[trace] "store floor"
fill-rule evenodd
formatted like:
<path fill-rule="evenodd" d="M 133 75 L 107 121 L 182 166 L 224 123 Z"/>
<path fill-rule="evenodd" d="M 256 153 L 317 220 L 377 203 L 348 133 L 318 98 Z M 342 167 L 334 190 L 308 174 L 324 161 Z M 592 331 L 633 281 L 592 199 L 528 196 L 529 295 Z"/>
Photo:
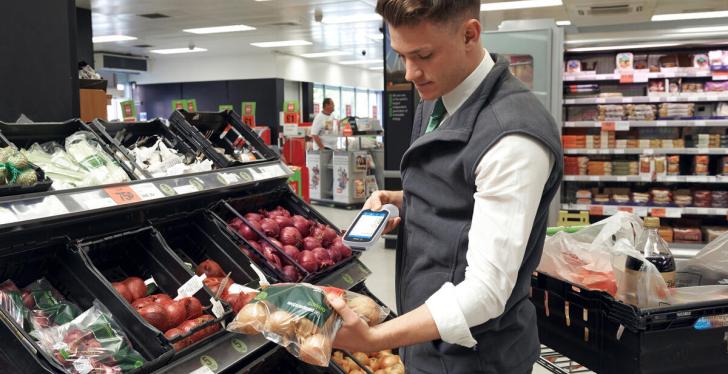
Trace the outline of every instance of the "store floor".
<path fill-rule="evenodd" d="M 361 258 L 362 262 L 372 271 L 372 275 L 367 278 L 366 284 L 369 289 L 389 307 L 395 308 L 395 295 L 394 286 L 395 264 L 395 250 L 384 249 L 384 241 L 381 240 L 371 248 L 364 252 Z M 313 206 L 333 223 L 340 228 L 348 227 L 356 216 L 357 210 L 336 209 L 318 205 Z M 533 369 L 533 374 L 546 374 L 551 372 L 536 364 Z"/>

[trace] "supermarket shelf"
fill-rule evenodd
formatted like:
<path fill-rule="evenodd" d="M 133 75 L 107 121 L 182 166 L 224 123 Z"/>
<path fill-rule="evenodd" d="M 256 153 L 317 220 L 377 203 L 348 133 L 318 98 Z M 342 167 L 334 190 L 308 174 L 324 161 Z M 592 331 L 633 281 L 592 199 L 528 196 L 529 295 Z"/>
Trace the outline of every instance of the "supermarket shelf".
<path fill-rule="evenodd" d="M 215 171 L 135 181 L 122 184 L 107 185 L 95 187 L 13 197 L 0 200 L 0 229 L 15 229 L 18 223 L 28 223 L 50 218 L 68 217 L 91 212 L 96 213 L 113 210 L 123 206 L 133 206 L 142 205 L 156 200 L 219 192 L 235 187 L 256 184 L 265 181 L 289 177 L 293 172 L 279 160 L 251 165 L 220 169 Z"/>
<path fill-rule="evenodd" d="M 656 103 L 679 102 L 707 102 L 728 101 L 728 95 L 724 94 L 720 95 L 716 94 L 707 95 L 704 93 L 687 96 L 644 96 L 622 97 L 592 98 L 564 99 L 564 104 L 567 105 L 579 104 L 583 105 L 606 104 L 617 104 L 640 103 Z"/>
<path fill-rule="evenodd" d="M 596 149 L 574 148 L 564 148 L 564 154 L 601 154 L 605 155 L 612 154 L 635 154 L 639 155 L 668 154 L 691 155 L 728 155 L 728 148 L 604 148 Z"/>
<path fill-rule="evenodd" d="M 701 183 L 716 183 L 714 184 L 728 183 L 728 176 L 696 176 L 674 175 L 670 175 L 666 176 L 657 176 L 656 179 L 657 182 L 678 182 Z"/>
<path fill-rule="evenodd" d="M 712 72 L 708 70 L 698 70 L 700 71 L 676 72 L 651 72 L 647 74 L 647 79 L 678 78 L 690 78 L 699 77 L 712 78 Z M 614 80 L 620 80 L 621 75 L 617 73 L 609 74 L 568 74 L 568 73 L 563 76 L 563 82 L 595 81 Z M 634 83 L 640 83 L 639 81 Z"/>
<path fill-rule="evenodd" d="M 194 373 L 212 373 L 223 372 L 230 370 L 247 361 L 252 361 L 252 358 L 256 357 L 263 351 L 267 351 L 271 350 L 275 347 L 274 343 L 270 342 L 261 335 L 247 335 L 230 333 L 222 338 L 214 341 L 158 370 L 154 374 L 169 373 L 173 374 Z"/>
<path fill-rule="evenodd" d="M 650 182 L 653 180 L 649 177 L 633 176 L 599 176 L 577 175 L 566 175 L 563 177 L 563 181 L 590 182 Z"/>
<path fill-rule="evenodd" d="M 728 127 L 728 119 L 692 119 L 688 120 L 664 120 L 642 121 L 570 121 L 564 122 L 564 127 L 569 128 L 600 128 L 613 126 L 618 131 L 627 131 L 633 127 Z"/>
<path fill-rule="evenodd" d="M 589 211 L 590 215 L 599 216 L 608 216 L 616 214 L 620 211 L 634 213 L 642 217 L 650 215 L 658 217 L 675 218 L 679 218 L 684 215 L 726 216 L 728 213 L 728 208 L 711 208 L 689 207 L 672 207 L 650 206 L 611 205 L 587 204 L 562 204 L 560 208 L 564 210 L 585 211 Z"/>

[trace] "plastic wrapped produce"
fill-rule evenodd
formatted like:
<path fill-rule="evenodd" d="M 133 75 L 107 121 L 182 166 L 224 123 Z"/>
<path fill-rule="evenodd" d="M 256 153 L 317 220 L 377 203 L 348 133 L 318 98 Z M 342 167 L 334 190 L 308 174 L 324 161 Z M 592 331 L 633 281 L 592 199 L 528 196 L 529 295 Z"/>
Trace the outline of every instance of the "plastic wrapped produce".
<path fill-rule="evenodd" d="M 85 131 L 79 131 L 66 138 L 65 145 L 66 150 L 76 163 L 90 172 L 90 184 L 94 185 L 115 183 L 119 183 L 129 181 L 129 177 L 118 165 L 113 158 L 104 151 L 98 143 L 96 136 L 89 132 Z"/>
<path fill-rule="evenodd" d="M 23 289 L 23 302 L 28 311 L 28 317 L 30 324 L 36 331 L 40 329 L 64 324 L 69 322 L 78 316 L 81 312 L 80 308 L 75 304 L 65 299 L 44 277 L 31 283 Z"/>
<path fill-rule="evenodd" d="M 7 280 L 0 285 L 0 308 L 4 310 L 9 317 L 19 326 L 25 328 L 29 325 L 26 322 L 27 309 L 24 307 L 21 290 L 16 286 L 12 280 Z"/>
<path fill-rule="evenodd" d="M 167 147 L 160 137 L 155 137 L 149 146 L 138 146 L 130 148 L 130 153 L 137 163 L 154 177 L 172 176 L 182 174 L 199 172 L 212 170 L 213 165 L 211 160 L 206 160 L 186 159 L 184 155 L 171 148 Z"/>

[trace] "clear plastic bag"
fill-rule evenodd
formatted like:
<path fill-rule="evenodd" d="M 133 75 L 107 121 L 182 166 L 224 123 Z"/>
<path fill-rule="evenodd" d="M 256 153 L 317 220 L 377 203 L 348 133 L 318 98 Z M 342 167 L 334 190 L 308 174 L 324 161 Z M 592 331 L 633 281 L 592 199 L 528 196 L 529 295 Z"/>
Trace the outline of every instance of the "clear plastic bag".
<path fill-rule="evenodd" d="M 677 284 L 681 286 L 715 285 L 720 284 L 728 284 L 728 232 L 719 236 L 709 243 L 692 258 L 687 261 L 679 270 L 677 277 Z"/>
<path fill-rule="evenodd" d="M 81 313 L 81 309 L 75 304 L 65 299 L 44 277 L 31 283 L 23 289 L 23 302 L 28 311 L 27 315 L 30 325 L 35 330 L 64 324 L 70 322 Z"/>
<path fill-rule="evenodd" d="M 27 328 L 26 320 L 27 310 L 23 305 L 22 294 L 21 290 L 15 285 L 13 281 L 9 279 L 0 284 L 0 306 L 15 323 L 25 329 Z"/>
<path fill-rule="evenodd" d="M 639 307 L 647 307 L 670 303 L 670 295 L 664 280 L 655 266 L 645 259 L 639 251 L 635 249 L 635 242 L 643 230 L 643 223 L 637 215 L 621 212 L 589 226 L 575 233 L 560 232 L 546 239 L 541 262 L 538 268 L 539 272 L 545 273 L 589 289 L 602 290 L 624 302 L 635 304 Z M 640 264 L 638 277 L 625 271 L 625 265 L 630 257 Z M 626 299 L 625 294 L 634 296 Z"/>
<path fill-rule="evenodd" d="M 43 350 L 53 357 L 65 368 L 70 372 L 82 374 L 91 373 L 125 373 L 141 367 L 144 363 L 144 359 L 132 346 L 129 340 L 104 306 L 95 300 L 93 306 L 68 323 L 58 326 L 37 330 L 39 344 Z"/>
<path fill-rule="evenodd" d="M 365 296 L 335 288 L 315 286 L 307 283 L 283 283 L 269 286 L 260 292 L 250 303 L 243 307 L 232 322 L 228 326 L 226 330 L 251 335 L 262 333 L 267 339 L 284 347 L 294 356 L 307 363 L 319 366 L 328 366 L 332 350 L 332 343 L 342 321 L 326 300 L 326 294 L 343 295 L 351 308 L 371 326 L 378 324 L 389 314 L 388 309 L 379 305 L 370 298 Z"/>

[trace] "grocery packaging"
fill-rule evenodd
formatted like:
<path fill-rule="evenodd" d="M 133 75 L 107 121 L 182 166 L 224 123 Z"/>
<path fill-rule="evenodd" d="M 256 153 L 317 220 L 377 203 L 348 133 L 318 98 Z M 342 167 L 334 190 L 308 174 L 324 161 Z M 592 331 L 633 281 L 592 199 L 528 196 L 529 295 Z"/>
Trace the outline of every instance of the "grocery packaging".
<path fill-rule="evenodd" d="M 338 350 L 333 353 L 331 358 L 339 367 L 343 369 L 344 374 L 359 374 L 363 373 L 362 368 L 372 373 L 381 374 L 405 374 L 405 368 L 399 355 L 395 354 L 390 350 L 386 350 L 368 353 L 362 352 L 354 352 L 350 354 Z"/>
<path fill-rule="evenodd" d="M 581 61 L 579 60 L 568 60 L 566 64 L 566 71 L 569 73 L 580 72 L 581 70 Z"/>
<path fill-rule="evenodd" d="M 71 321 L 61 325 L 37 330 L 37 334 L 40 346 L 67 370 L 71 373 L 85 374 L 90 373 L 126 373 L 141 367 L 144 363 L 143 357 L 134 349 L 129 340 L 102 304 L 95 302 L 93 306 Z"/>
<path fill-rule="evenodd" d="M 677 275 L 678 284 L 687 286 L 727 284 L 728 280 L 728 233 L 724 233 L 711 241 L 693 257 L 687 260 Z"/>
<path fill-rule="evenodd" d="M 35 165 L 29 162 L 25 156 L 12 147 L 9 146 L 0 148 L 0 186 L 16 186 L 31 187 L 39 183 L 46 183 L 50 188 L 50 182 L 46 179 L 43 171 Z"/>
<path fill-rule="evenodd" d="M 369 297 L 335 288 L 315 286 L 307 283 L 281 283 L 264 288 L 251 302 L 244 306 L 234 319 L 227 327 L 228 331 L 251 335 L 261 333 L 268 339 L 284 347 L 292 354 L 307 363 L 319 366 L 327 366 L 331 357 L 332 343 L 337 332 L 341 325 L 341 319 L 328 304 L 325 296 L 330 293 L 345 297 L 348 305 L 363 319 L 372 326 L 384 320 L 389 312 L 387 308 L 380 306 Z"/>
<path fill-rule="evenodd" d="M 668 287 L 675 287 L 675 277 L 676 265 L 674 257 L 667 243 L 664 241 L 659 233 L 660 225 L 660 219 L 657 217 L 645 217 L 644 222 L 645 229 L 639 237 L 636 246 L 637 250 L 641 251 L 642 255 L 658 269 Z"/>
<path fill-rule="evenodd" d="M 616 56 L 616 65 L 618 70 L 631 70 L 633 69 L 633 65 L 634 57 L 632 53 L 627 52 L 625 53 L 618 53 Z"/>
<path fill-rule="evenodd" d="M 142 169 L 150 174 L 152 178 L 207 171 L 212 170 L 213 166 L 212 161 L 205 159 L 199 160 L 195 158 L 189 158 L 174 149 L 167 146 L 161 137 L 156 136 L 145 139 L 145 142 L 138 142 L 129 148 L 130 155 Z"/>
<path fill-rule="evenodd" d="M 709 156 L 705 155 L 696 155 L 694 159 L 694 166 L 693 171 L 695 175 L 709 175 Z"/>

